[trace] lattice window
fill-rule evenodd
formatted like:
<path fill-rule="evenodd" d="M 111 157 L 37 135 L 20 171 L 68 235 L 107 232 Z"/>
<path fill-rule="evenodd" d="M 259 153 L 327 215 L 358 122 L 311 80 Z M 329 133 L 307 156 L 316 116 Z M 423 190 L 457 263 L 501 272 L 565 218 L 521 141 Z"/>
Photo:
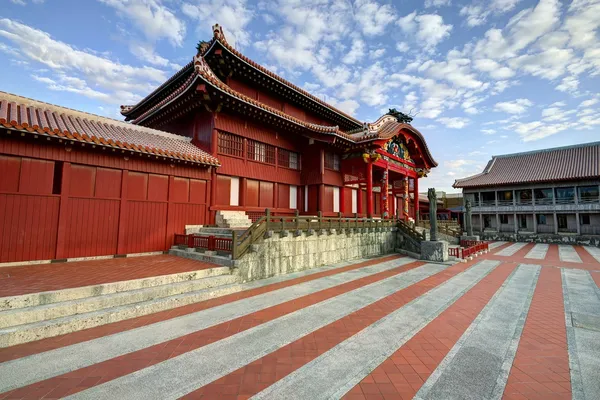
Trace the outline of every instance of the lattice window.
<path fill-rule="evenodd" d="M 299 169 L 299 157 L 298 153 L 292 152 L 288 150 L 279 148 L 278 151 L 278 165 L 284 167 L 294 169 Z"/>
<path fill-rule="evenodd" d="M 338 154 L 334 153 L 326 152 L 325 155 L 325 168 L 338 171 L 340 170 L 340 158 Z"/>
<path fill-rule="evenodd" d="M 221 154 L 231 155 L 239 157 L 243 157 L 243 138 L 239 136 L 222 132 L 218 132 L 218 153 Z"/>
<path fill-rule="evenodd" d="M 252 160 L 266 163 L 271 164 L 275 164 L 275 148 L 274 146 L 252 140 L 248 140 L 248 159 Z"/>

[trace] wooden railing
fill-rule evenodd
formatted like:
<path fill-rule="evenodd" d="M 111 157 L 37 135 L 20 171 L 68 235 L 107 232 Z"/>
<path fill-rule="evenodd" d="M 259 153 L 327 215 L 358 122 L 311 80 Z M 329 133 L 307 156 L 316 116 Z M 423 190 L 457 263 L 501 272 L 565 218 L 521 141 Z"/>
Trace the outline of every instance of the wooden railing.
<path fill-rule="evenodd" d="M 272 215 L 268 208 L 263 216 L 259 218 L 246 230 L 240 234 L 232 229 L 232 238 L 226 238 L 193 234 L 189 235 L 175 234 L 173 243 L 177 246 L 186 246 L 192 248 L 198 248 L 206 250 L 230 252 L 233 259 L 238 259 L 246 253 L 252 245 L 265 236 L 269 232 L 290 232 L 299 233 L 319 230 L 366 229 L 391 228 L 395 226 L 396 222 L 390 219 L 385 220 L 359 217 L 356 213 L 353 217 L 346 217 L 339 213 L 334 217 L 324 217 L 320 211 L 317 216 L 299 215 L 297 211 L 295 215 Z M 419 241 L 425 239 L 421 234 L 408 225 L 402 224 L 404 229 Z"/>
<path fill-rule="evenodd" d="M 232 238 L 226 238 L 214 236 L 213 235 L 207 236 L 192 234 L 187 235 L 183 234 L 174 234 L 174 245 L 179 246 L 185 246 L 191 248 L 196 248 L 211 251 L 233 252 L 232 244 L 233 242 Z"/>
<path fill-rule="evenodd" d="M 411 238 L 412 239 L 417 242 L 420 242 L 426 240 L 426 233 L 424 232 L 420 232 L 417 230 L 412 226 L 401 220 L 397 220 L 397 226 L 400 231 Z"/>
<path fill-rule="evenodd" d="M 438 220 L 438 232 L 454 237 L 460 237 L 462 234 L 462 230 L 460 226 L 456 220 Z M 418 226 L 428 229 L 430 229 L 430 220 L 423 220 L 418 222 Z"/>

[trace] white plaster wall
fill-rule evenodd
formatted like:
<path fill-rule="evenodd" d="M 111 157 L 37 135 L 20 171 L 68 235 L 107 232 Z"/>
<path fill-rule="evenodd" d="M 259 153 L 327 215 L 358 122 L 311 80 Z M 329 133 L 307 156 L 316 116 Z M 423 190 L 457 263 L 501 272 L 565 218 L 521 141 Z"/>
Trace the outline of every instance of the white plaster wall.
<path fill-rule="evenodd" d="M 238 206 L 239 204 L 239 178 L 237 177 L 231 177 L 230 180 L 230 205 L 233 206 Z"/>
<path fill-rule="evenodd" d="M 290 198 L 289 199 L 290 208 L 293 209 L 297 209 L 297 186 L 293 185 L 290 185 L 290 189 L 289 194 Z"/>

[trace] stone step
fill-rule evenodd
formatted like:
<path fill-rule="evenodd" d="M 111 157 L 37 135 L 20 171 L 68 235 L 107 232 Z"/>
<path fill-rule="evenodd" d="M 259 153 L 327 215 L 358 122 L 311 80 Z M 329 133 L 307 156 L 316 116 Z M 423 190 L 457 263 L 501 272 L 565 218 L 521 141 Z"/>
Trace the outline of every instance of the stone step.
<path fill-rule="evenodd" d="M 216 254 L 212 254 L 212 252 L 207 253 L 199 251 L 195 251 L 195 249 L 181 249 L 175 246 L 174 246 L 169 250 L 169 254 L 177 256 L 191 259 L 204 262 L 208 262 L 229 267 L 234 267 L 234 262 L 231 258 L 231 254 L 224 253 L 224 255 Z"/>
<path fill-rule="evenodd" d="M 0 312 L 0 328 L 4 328 L 60 318 L 73 315 L 80 314 L 161 298 L 236 283 L 239 277 L 228 274 L 180 282 L 110 294 L 66 301 L 61 302 L 4 311 Z"/>
<path fill-rule="evenodd" d="M 51 291 L 41 292 L 0 298 L 0 311 L 51 304 L 73 300 L 105 295 L 164 285 L 172 283 L 183 282 L 230 274 L 231 270 L 227 267 L 216 267 L 199 270 L 130 280 L 106 283 L 94 285 Z"/>
<path fill-rule="evenodd" d="M 14 326 L 0 329 L 0 348 L 7 347 L 82 330 L 158 312 L 195 303 L 241 291 L 245 287 L 238 283 L 232 283 L 221 286 L 212 287 L 190 292 L 107 308 L 99 310 L 21 325 Z"/>

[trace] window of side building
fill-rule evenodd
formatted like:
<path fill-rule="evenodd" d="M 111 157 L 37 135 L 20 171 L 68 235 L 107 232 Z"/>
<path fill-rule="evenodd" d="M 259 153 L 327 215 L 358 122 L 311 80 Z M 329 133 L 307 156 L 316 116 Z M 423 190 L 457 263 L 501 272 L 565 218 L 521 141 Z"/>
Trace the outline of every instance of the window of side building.
<path fill-rule="evenodd" d="M 325 152 L 325 168 L 328 169 L 338 171 L 340 170 L 340 158 L 338 154 L 329 152 Z"/>
<path fill-rule="evenodd" d="M 600 193 L 599 192 L 599 186 L 587 186 L 585 187 L 579 187 L 578 189 L 579 203 L 585 203 L 598 202 Z"/>
<path fill-rule="evenodd" d="M 590 220 L 590 215 L 588 214 L 580 214 L 580 217 L 581 225 L 590 225 L 591 221 Z"/>
<path fill-rule="evenodd" d="M 574 187 L 565 187 L 561 188 L 556 188 L 556 203 L 559 204 L 564 204 L 573 203 L 574 201 Z"/>
<path fill-rule="evenodd" d="M 534 192 L 535 200 L 536 204 L 552 204 L 553 200 L 553 192 L 552 188 L 546 188 L 544 189 L 535 189 Z"/>

